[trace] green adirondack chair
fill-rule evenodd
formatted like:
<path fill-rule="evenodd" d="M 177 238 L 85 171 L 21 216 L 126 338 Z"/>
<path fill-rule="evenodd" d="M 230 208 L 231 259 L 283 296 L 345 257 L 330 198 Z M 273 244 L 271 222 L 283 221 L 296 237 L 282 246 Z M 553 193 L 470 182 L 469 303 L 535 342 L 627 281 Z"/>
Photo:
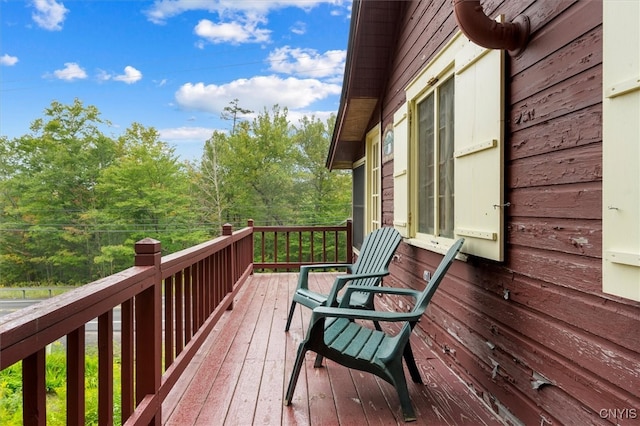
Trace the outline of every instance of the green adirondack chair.
<path fill-rule="evenodd" d="M 383 312 L 371 310 L 351 309 L 344 303 L 337 307 L 321 306 L 314 308 L 306 338 L 298 347 L 297 356 L 284 400 L 284 405 L 290 405 L 300 371 L 308 350 L 330 359 L 346 367 L 375 374 L 395 387 L 400 401 L 405 422 L 416 421 L 415 412 L 411 403 L 402 363 L 404 357 L 413 382 L 423 383 L 413 356 L 410 344 L 410 336 L 412 330 L 421 317 L 452 262 L 464 243 L 464 239 L 458 239 L 447 252 L 423 292 L 405 288 L 379 287 L 370 287 L 364 288 L 352 285 L 346 286 L 344 298 L 357 291 L 410 296 L 415 299 L 415 304 L 411 312 Z M 398 334 L 393 335 L 367 327 L 356 320 L 363 320 L 385 322 L 404 322 Z"/>
<path fill-rule="evenodd" d="M 310 290 L 308 284 L 309 273 L 313 270 L 323 270 L 337 268 L 347 268 L 348 274 L 336 277 L 330 294 L 334 295 L 331 300 L 342 300 L 335 295 L 348 283 L 360 286 L 375 286 L 381 283 L 383 277 L 389 274 L 388 269 L 395 251 L 402 240 L 400 233 L 392 227 L 383 227 L 372 232 L 365 237 L 357 261 L 353 264 L 333 264 L 305 265 L 300 268 L 298 283 L 292 301 L 286 325 L 285 331 L 289 330 L 295 308 L 298 303 L 311 309 L 325 304 L 330 295 L 323 294 Z M 373 309 L 373 293 L 355 292 L 351 297 L 348 305 L 353 308 Z"/>

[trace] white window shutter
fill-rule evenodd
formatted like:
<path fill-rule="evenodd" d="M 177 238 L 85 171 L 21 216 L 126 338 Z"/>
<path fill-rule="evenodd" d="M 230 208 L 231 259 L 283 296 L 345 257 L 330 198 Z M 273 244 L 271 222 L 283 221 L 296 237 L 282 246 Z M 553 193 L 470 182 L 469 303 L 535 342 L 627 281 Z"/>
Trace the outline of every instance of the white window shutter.
<path fill-rule="evenodd" d="M 504 260 L 504 185 L 503 181 L 504 119 L 504 51 L 485 49 L 467 41 L 455 58 L 455 192 L 455 235 L 466 239 L 463 252 L 498 261 Z"/>
<path fill-rule="evenodd" d="M 404 103 L 394 114 L 394 183 L 394 226 L 400 233 L 404 237 L 409 237 L 409 181 L 408 177 L 409 173 L 408 167 L 409 137 L 409 126 L 408 103 Z"/>
<path fill-rule="evenodd" d="M 621 2 L 608 0 L 604 2 L 603 19 L 603 231 L 602 253 L 603 261 L 603 291 L 640 302 L 640 112 L 640 26 L 640 1 Z"/>

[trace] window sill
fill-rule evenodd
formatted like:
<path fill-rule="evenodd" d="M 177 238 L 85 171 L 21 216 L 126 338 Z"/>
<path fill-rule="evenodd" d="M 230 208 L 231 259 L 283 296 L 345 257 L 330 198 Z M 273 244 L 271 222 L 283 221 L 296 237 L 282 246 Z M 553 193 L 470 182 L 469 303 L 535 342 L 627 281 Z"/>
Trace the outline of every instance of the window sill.
<path fill-rule="evenodd" d="M 405 238 L 404 242 L 412 246 L 422 249 L 438 253 L 442 255 L 446 254 L 452 244 L 453 244 L 454 240 L 449 240 L 444 239 L 439 241 L 428 241 L 420 239 L 414 238 Z M 459 252 L 455 259 L 465 262 L 468 260 L 468 255 Z M 448 240 L 450 243 L 447 243 Z"/>

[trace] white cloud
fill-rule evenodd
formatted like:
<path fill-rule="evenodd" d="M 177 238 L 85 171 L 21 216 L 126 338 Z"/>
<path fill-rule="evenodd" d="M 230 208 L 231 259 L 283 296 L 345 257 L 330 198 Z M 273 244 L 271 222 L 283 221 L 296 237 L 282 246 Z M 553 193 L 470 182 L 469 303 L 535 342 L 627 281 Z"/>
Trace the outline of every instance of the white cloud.
<path fill-rule="evenodd" d="M 271 70 L 280 73 L 297 75 L 316 78 L 323 78 L 343 75 L 346 57 L 346 50 L 331 50 L 321 54 L 313 49 L 293 48 L 286 46 L 272 51 L 267 58 Z"/>
<path fill-rule="evenodd" d="M 127 84 L 132 84 L 142 79 L 142 73 L 134 67 L 130 66 L 126 66 L 124 70 L 124 74 L 118 75 L 113 77 L 113 80 L 123 82 Z"/>
<path fill-rule="evenodd" d="M 203 19 L 195 26 L 194 33 L 212 43 L 221 43 L 228 42 L 233 44 L 248 43 L 260 43 L 269 41 L 271 30 L 258 28 L 258 21 L 242 23 L 238 22 L 234 22 L 214 23 L 207 19 Z"/>
<path fill-rule="evenodd" d="M 304 22 L 298 21 L 292 26 L 290 30 L 295 34 L 297 35 L 301 35 L 305 34 L 307 30 L 306 25 Z"/>
<path fill-rule="evenodd" d="M 103 70 L 99 70 L 96 78 L 100 81 L 107 81 L 111 80 L 123 82 L 127 84 L 132 84 L 142 79 L 142 73 L 134 67 L 130 66 L 126 66 L 124 69 L 124 73 L 120 75 L 113 75 Z M 163 80 L 159 82 L 159 87 L 165 84 L 167 80 Z"/>
<path fill-rule="evenodd" d="M 275 76 L 260 76 L 247 79 L 239 79 L 223 85 L 219 85 L 199 83 L 185 83 L 175 94 L 176 101 L 182 108 L 219 114 L 234 99 L 239 99 L 242 107 L 260 113 L 265 107 L 270 108 L 275 104 L 287 108 L 291 111 L 307 107 L 315 102 L 341 93 L 340 85 L 324 83 L 316 79 L 299 79 L 291 77 L 285 79 Z"/>
<path fill-rule="evenodd" d="M 188 11 L 203 10 L 212 13 L 216 13 L 220 16 L 241 15 L 265 16 L 271 11 L 289 7 L 297 7 L 305 10 L 309 10 L 323 3 L 327 3 L 339 6 L 345 5 L 350 8 L 351 1 L 347 0 L 260 0 L 256 1 L 236 0 L 156 0 L 151 8 L 145 11 L 149 20 L 160 25 L 168 19 Z"/>
<path fill-rule="evenodd" d="M 309 118 L 313 116 L 323 122 L 326 122 L 331 115 L 336 113 L 336 111 L 313 111 L 303 110 L 293 111 L 289 110 L 287 117 L 290 123 L 294 125 L 298 125 L 301 120 L 305 117 Z"/>
<path fill-rule="evenodd" d="M 32 14 L 32 18 L 38 26 L 44 29 L 54 31 L 58 31 L 62 29 L 62 25 L 69 10 L 64 7 L 63 3 L 59 3 L 54 0 L 33 0 L 33 6 L 35 10 Z"/>
<path fill-rule="evenodd" d="M 6 54 L 5 54 L 0 57 L 0 65 L 5 66 L 12 66 L 16 64 L 19 60 L 17 57 Z"/>
<path fill-rule="evenodd" d="M 72 81 L 78 79 L 87 79 L 87 73 L 77 63 L 69 62 L 64 64 L 65 68 L 58 70 L 53 71 L 53 77 L 61 80 Z"/>
<path fill-rule="evenodd" d="M 102 82 L 106 81 L 111 80 L 112 76 L 111 74 L 110 74 L 106 71 L 102 70 L 98 70 L 97 76 L 96 77 L 98 81 Z"/>
<path fill-rule="evenodd" d="M 158 130 L 161 140 L 176 142 L 183 141 L 204 141 L 210 138 L 216 129 L 200 127 L 179 127 L 177 128 L 170 128 Z"/>

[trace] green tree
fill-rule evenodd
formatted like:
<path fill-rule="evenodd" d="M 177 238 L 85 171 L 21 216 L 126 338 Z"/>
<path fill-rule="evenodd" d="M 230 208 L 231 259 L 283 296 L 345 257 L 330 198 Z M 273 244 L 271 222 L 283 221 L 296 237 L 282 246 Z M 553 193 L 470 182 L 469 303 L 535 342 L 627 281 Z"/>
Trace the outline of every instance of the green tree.
<path fill-rule="evenodd" d="M 229 136 L 214 135 L 215 149 L 206 149 L 203 161 L 203 169 L 215 162 L 219 181 L 221 203 L 224 207 L 223 220 L 239 225 L 247 219 L 252 217 L 257 223 L 270 224 L 284 224 L 290 219 L 295 211 L 293 203 L 295 196 L 292 191 L 293 187 L 291 178 L 295 170 L 295 161 L 294 148 L 291 143 L 290 128 L 287 118 L 287 110 L 275 106 L 271 111 L 265 110 L 251 122 L 239 122 L 235 133 Z"/>
<path fill-rule="evenodd" d="M 336 117 L 332 115 L 325 123 L 313 117 L 304 116 L 294 131 L 293 141 L 298 149 L 297 165 L 301 178 L 297 180 L 296 191 L 299 195 L 299 210 L 306 213 L 302 219 L 305 224 L 333 224 L 343 221 L 350 216 L 351 202 L 351 174 L 343 171 L 330 171 L 326 166 L 326 158 Z"/>
<path fill-rule="evenodd" d="M 99 256 L 93 259 L 104 265 L 108 264 L 110 269 L 123 260 L 127 263 L 116 265 L 116 270 L 131 264 L 133 258 L 125 256 L 128 247 L 132 247 L 136 241 L 146 237 L 150 237 L 161 240 L 164 252 L 170 253 L 206 240 L 211 234 L 211 230 L 196 226 L 194 222 L 197 215 L 193 207 L 193 178 L 185 164 L 179 161 L 172 148 L 160 140 L 158 132 L 153 128 L 147 128 L 138 123 L 133 123 L 118 140 L 119 154 L 116 161 L 103 171 L 98 181 L 96 190 L 101 203 L 96 214 L 100 222 L 116 228 L 112 230 L 108 247 L 103 247 Z"/>
<path fill-rule="evenodd" d="M 90 253 L 99 243 L 95 241 L 83 214 L 96 205 L 95 187 L 99 175 L 115 158 L 115 143 L 99 131 L 99 126 L 107 124 L 94 106 L 85 106 L 77 98 L 72 105 L 64 105 L 54 100 L 44 112 L 45 117 L 37 119 L 31 125 L 31 134 L 11 140 L 3 139 L 3 152 L 7 157 L 2 162 L 2 192 L 1 209 L 3 230 L 0 234 L 2 248 L 1 271 L 16 279 L 21 276 L 24 281 L 55 281 L 74 282 L 93 276 L 93 261 Z"/>
<path fill-rule="evenodd" d="M 230 105 L 224 108 L 220 116 L 223 120 L 227 120 L 232 121 L 232 129 L 231 133 L 232 135 L 236 133 L 236 127 L 238 122 L 242 121 L 242 117 L 246 116 L 249 114 L 253 113 L 253 111 L 248 109 L 243 108 L 239 106 L 239 101 L 236 97 L 234 100 L 230 102 Z"/>
<path fill-rule="evenodd" d="M 30 134 L 11 140 L 0 138 L 0 274 L 3 284 L 26 282 L 43 282 L 84 283 L 120 270 L 133 264 L 133 244 L 146 236 L 161 240 L 165 252 L 172 252 L 205 240 L 212 235 L 211 229 L 197 221 L 193 170 L 179 161 L 170 147 L 159 139 L 158 131 L 135 123 L 115 140 L 105 136 L 98 128 L 106 124 L 95 107 L 85 106 L 77 100 L 69 106 L 54 102 L 45 111 L 44 117 L 33 121 Z"/>
<path fill-rule="evenodd" d="M 211 137 L 205 142 L 202 160 L 200 166 L 200 172 L 198 176 L 200 196 L 199 197 L 202 208 L 201 214 L 204 221 L 212 223 L 215 227 L 219 228 L 223 223 L 223 214 L 227 207 L 222 197 L 221 182 L 222 174 L 220 168 L 217 151 L 219 146 L 229 143 L 227 135 L 221 132 L 215 131 Z"/>
<path fill-rule="evenodd" d="M 217 132 L 206 142 L 200 169 L 201 173 L 199 181 L 202 201 L 212 220 L 231 222 L 240 227 L 247 218 L 253 218 L 257 224 L 331 224 L 343 222 L 350 215 L 351 185 L 350 175 L 343 172 L 331 172 L 324 166 L 335 119 L 331 118 L 325 123 L 317 119 L 305 117 L 297 127 L 291 126 L 287 118 L 287 110 L 274 106 L 271 111 L 265 110 L 251 122 L 245 121 L 239 123 L 234 134 L 229 135 Z"/>

